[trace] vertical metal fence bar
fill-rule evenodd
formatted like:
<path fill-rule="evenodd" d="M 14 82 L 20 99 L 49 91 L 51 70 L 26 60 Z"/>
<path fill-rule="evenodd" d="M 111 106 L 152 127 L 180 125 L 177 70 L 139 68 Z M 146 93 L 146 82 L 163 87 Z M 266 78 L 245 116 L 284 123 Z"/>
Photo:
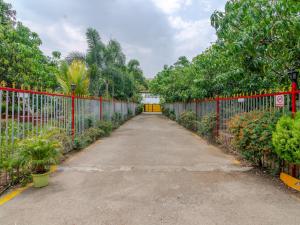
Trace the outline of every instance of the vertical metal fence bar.
<path fill-rule="evenodd" d="M 27 134 L 29 134 L 30 126 L 30 95 L 28 92 L 27 101 Z"/>
<path fill-rule="evenodd" d="M 39 98 L 37 93 L 36 98 L 36 135 L 38 135 L 39 123 L 40 119 L 39 110 Z"/>
<path fill-rule="evenodd" d="M 5 139 L 6 149 L 5 147 L 6 154 L 5 154 L 7 158 L 8 156 L 8 112 L 9 104 L 8 106 L 9 100 L 9 93 L 10 92 L 6 91 L 6 102 L 5 106 L 6 104 L 5 121 Z"/>
<path fill-rule="evenodd" d="M 35 94 L 32 94 L 32 124 L 31 135 L 34 135 L 35 127 Z"/>
<path fill-rule="evenodd" d="M 22 112 L 22 123 L 23 121 L 22 126 L 22 138 L 26 137 L 25 136 L 25 99 L 24 101 L 25 97 L 25 93 L 22 93 L 22 103 L 23 107 Z"/>
<path fill-rule="evenodd" d="M 1 148 L 2 144 L 2 95 L 3 91 L 1 89 L 0 92 L 0 162 L 2 162 L 2 146 Z"/>
<path fill-rule="evenodd" d="M 40 95 L 40 129 L 41 133 L 43 129 L 43 97 L 44 96 Z"/>
<path fill-rule="evenodd" d="M 14 152 L 14 135 L 15 137 L 14 131 L 15 133 L 14 128 L 14 122 L 15 116 L 14 114 L 15 108 L 14 104 L 15 106 L 15 93 L 13 90 L 12 95 L 12 116 L 11 123 L 12 123 L 11 127 L 12 127 L 11 131 L 11 135 L 12 149 L 12 155 Z M 0 115 L 1 117 L 1 113 Z"/>

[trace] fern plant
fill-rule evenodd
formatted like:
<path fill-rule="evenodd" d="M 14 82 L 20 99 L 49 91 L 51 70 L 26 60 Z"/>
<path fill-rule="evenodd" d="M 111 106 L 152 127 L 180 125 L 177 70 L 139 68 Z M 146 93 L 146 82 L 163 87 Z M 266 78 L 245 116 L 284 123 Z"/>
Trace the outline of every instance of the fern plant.
<path fill-rule="evenodd" d="M 19 143 L 20 152 L 21 164 L 26 165 L 31 167 L 32 173 L 37 174 L 42 174 L 48 172 L 50 168 L 50 165 L 57 163 L 61 155 L 59 142 L 52 140 L 50 140 L 40 135 L 40 136 L 25 139 Z"/>

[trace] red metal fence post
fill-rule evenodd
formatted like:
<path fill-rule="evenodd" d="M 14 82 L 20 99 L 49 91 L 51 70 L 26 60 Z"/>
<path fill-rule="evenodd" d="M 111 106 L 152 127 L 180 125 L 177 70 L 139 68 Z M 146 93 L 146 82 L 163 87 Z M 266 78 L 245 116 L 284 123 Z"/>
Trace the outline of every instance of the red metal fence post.
<path fill-rule="evenodd" d="M 220 115 L 219 116 L 220 112 L 220 101 L 218 96 L 216 99 L 216 134 L 217 138 L 219 135 L 219 131 L 220 121 L 219 117 Z"/>
<path fill-rule="evenodd" d="M 75 91 L 73 91 L 72 94 L 72 138 L 74 141 L 75 135 Z"/>
<path fill-rule="evenodd" d="M 293 81 L 292 84 L 292 116 L 294 119 L 296 112 L 296 99 L 297 91 L 296 93 L 297 86 L 296 82 Z"/>
<path fill-rule="evenodd" d="M 100 96 L 100 120 L 102 120 L 102 105 L 103 101 L 102 96 Z"/>
<path fill-rule="evenodd" d="M 297 111 L 296 107 L 296 103 L 297 87 L 297 83 L 294 81 L 292 81 L 292 117 L 295 118 L 296 111 Z M 292 168 L 292 176 L 295 177 L 296 177 L 296 165 L 293 165 Z"/>

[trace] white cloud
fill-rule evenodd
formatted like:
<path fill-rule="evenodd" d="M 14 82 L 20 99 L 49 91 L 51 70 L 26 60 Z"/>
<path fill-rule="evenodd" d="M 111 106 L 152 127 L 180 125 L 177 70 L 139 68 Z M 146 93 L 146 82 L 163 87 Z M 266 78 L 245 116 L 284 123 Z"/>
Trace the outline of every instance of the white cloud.
<path fill-rule="evenodd" d="M 175 42 L 175 52 L 178 56 L 181 55 L 186 55 L 190 58 L 195 56 L 205 49 L 210 46 L 211 42 L 212 42 L 216 39 L 214 30 L 210 25 L 210 20 L 206 19 L 191 21 L 185 20 L 181 17 L 177 16 L 169 16 L 168 18 L 170 24 L 176 31 L 174 38 Z"/>
<path fill-rule="evenodd" d="M 122 45 L 124 52 L 131 56 L 132 55 L 140 54 L 147 55 L 152 54 L 152 49 L 147 47 L 135 45 L 129 44 L 131 43 L 123 43 Z"/>
<path fill-rule="evenodd" d="M 85 29 L 74 25 L 65 21 L 59 21 L 55 23 L 50 24 L 46 27 L 45 24 L 41 24 L 31 21 L 23 21 L 24 25 L 28 26 L 33 31 L 39 34 L 43 42 L 41 47 L 48 56 L 55 50 L 61 51 L 64 56 L 73 51 L 77 51 L 84 52 L 86 51 L 87 47 L 85 36 Z M 48 48 L 47 46 L 52 46 L 56 46 L 57 49 Z"/>
<path fill-rule="evenodd" d="M 171 14 L 181 9 L 184 7 L 188 6 L 192 4 L 192 0 L 152 0 L 156 7 L 160 9 L 165 13 L 167 14 Z"/>

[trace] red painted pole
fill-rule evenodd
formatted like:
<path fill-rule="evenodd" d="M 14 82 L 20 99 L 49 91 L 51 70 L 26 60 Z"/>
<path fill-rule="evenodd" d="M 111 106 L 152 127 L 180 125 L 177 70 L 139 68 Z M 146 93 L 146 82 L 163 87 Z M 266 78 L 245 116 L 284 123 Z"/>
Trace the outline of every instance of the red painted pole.
<path fill-rule="evenodd" d="M 74 141 L 75 135 L 75 91 L 73 91 L 72 94 L 72 138 Z"/>
<path fill-rule="evenodd" d="M 297 112 L 296 106 L 296 102 L 297 88 L 297 84 L 294 80 L 292 83 L 292 117 L 295 118 L 296 110 Z M 292 176 L 295 177 L 296 177 L 296 165 L 294 165 L 296 164 L 292 165 Z"/>
<path fill-rule="evenodd" d="M 219 97 L 217 97 L 216 100 L 216 135 L 218 138 L 219 134 L 220 120 L 220 118 L 219 120 L 220 108 L 220 104 Z"/>
<path fill-rule="evenodd" d="M 296 82 L 292 82 L 292 116 L 294 119 L 296 112 L 296 97 L 297 91 L 296 93 L 297 87 L 297 86 Z"/>
<path fill-rule="evenodd" d="M 103 101 L 102 96 L 100 96 L 100 120 L 102 120 L 102 105 Z"/>

